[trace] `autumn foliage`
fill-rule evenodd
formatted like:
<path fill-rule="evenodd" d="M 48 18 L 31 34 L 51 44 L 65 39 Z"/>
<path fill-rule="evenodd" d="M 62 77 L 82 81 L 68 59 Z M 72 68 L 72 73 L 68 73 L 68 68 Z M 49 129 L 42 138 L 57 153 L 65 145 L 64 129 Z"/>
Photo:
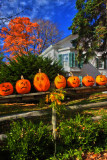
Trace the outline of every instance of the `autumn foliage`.
<path fill-rule="evenodd" d="M 13 19 L 12 18 L 8 25 L 8 28 L 4 27 L 2 28 L 1 32 L 0 37 L 4 39 L 4 44 L 3 49 L 10 54 L 10 58 L 11 57 L 17 56 L 15 55 L 18 54 L 22 53 L 27 54 L 28 52 L 29 51 L 34 53 L 35 54 L 39 54 L 41 50 L 42 40 L 43 39 L 39 38 L 40 29 L 39 28 L 39 24 L 35 22 L 34 23 L 30 21 L 31 20 L 27 17 L 17 17 Z"/>

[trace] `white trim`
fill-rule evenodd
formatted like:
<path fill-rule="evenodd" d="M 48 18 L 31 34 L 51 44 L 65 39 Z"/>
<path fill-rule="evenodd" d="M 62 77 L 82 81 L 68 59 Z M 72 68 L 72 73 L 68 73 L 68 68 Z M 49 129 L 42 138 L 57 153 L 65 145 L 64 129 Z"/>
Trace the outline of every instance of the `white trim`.
<path fill-rule="evenodd" d="M 69 47 L 64 48 L 58 49 L 58 52 L 60 52 L 68 50 L 70 51 L 71 48 Z"/>
<path fill-rule="evenodd" d="M 55 44 L 52 46 L 57 47 L 59 45 L 60 45 L 66 41 L 75 39 L 79 36 L 76 34 L 77 35 L 72 35 L 72 34 L 68 36 L 59 41 Z"/>
<path fill-rule="evenodd" d="M 41 53 L 40 56 L 43 56 L 47 54 L 47 52 L 48 52 L 53 49 L 53 45 L 51 45 Z"/>

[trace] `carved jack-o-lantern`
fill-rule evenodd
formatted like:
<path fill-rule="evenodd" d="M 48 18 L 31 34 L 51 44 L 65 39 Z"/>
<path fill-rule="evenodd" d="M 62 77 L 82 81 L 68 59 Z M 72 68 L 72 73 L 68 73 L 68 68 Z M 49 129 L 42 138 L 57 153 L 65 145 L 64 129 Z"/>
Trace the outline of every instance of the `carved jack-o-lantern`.
<path fill-rule="evenodd" d="M 88 87 L 89 86 L 93 86 L 95 82 L 94 78 L 92 76 L 86 75 L 88 76 L 83 77 L 82 82 L 83 85 Z"/>
<path fill-rule="evenodd" d="M 106 76 L 101 74 L 102 75 L 98 75 L 96 78 L 96 84 L 101 85 L 106 85 L 107 81 L 107 80 Z"/>
<path fill-rule="evenodd" d="M 11 83 L 9 82 L 4 82 L 6 83 L 1 83 L 0 86 L 0 95 L 5 96 L 9 95 L 13 93 L 13 87 Z"/>
<path fill-rule="evenodd" d="M 80 83 L 80 79 L 76 76 L 73 76 L 73 74 L 71 72 L 72 76 L 70 76 L 67 80 L 67 84 L 69 87 L 73 87 L 74 88 L 79 87 Z"/>
<path fill-rule="evenodd" d="M 64 76 L 58 74 L 55 78 L 54 82 L 55 86 L 57 89 L 61 88 L 65 88 L 66 86 L 66 80 Z"/>
<path fill-rule="evenodd" d="M 43 91 L 47 91 L 50 87 L 50 82 L 48 77 L 45 73 L 41 73 L 41 69 L 39 69 L 39 73 L 38 73 L 34 76 L 34 80 L 33 83 L 36 90 L 42 92 Z"/>
<path fill-rule="evenodd" d="M 25 77 L 21 76 L 21 79 L 16 82 L 16 87 L 15 85 L 17 93 L 21 94 L 25 94 L 30 92 L 31 88 L 31 84 L 29 80 L 23 78 Z"/>

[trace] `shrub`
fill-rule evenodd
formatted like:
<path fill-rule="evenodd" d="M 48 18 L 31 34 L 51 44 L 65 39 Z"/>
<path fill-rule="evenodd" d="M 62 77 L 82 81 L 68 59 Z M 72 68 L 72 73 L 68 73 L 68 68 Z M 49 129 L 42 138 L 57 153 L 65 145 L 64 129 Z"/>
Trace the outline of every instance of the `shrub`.
<path fill-rule="evenodd" d="M 11 128 L 10 133 L 6 136 L 8 136 L 7 141 L 7 149 L 9 150 L 11 157 L 11 159 L 16 160 L 32 160 L 34 159 L 43 160 L 47 158 L 52 154 L 53 154 L 53 145 L 52 136 L 50 131 L 47 127 L 47 125 L 43 125 L 43 124 L 41 121 L 39 125 L 35 125 L 31 122 L 28 123 L 28 122 L 24 120 L 20 122 L 14 122 L 11 124 Z"/>
<path fill-rule="evenodd" d="M 85 117 L 78 114 L 76 118 L 64 121 L 59 123 L 59 125 L 57 129 L 56 150 L 56 159 L 61 160 L 70 160 L 71 158 L 75 160 L 77 158 L 80 160 L 82 159 L 82 154 L 84 153 L 91 152 L 98 153 L 106 149 L 107 141 L 107 123 L 104 119 L 97 122 L 95 122 L 89 117 L 85 118 Z M 24 120 L 20 122 L 14 122 L 12 123 L 10 133 L 8 134 L 7 145 L 7 149 L 9 150 L 11 157 L 11 159 L 16 160 L 47 160 L 51 160 L 53 159 L 54 151 L 54 143 L 52 135 L 48 125 L 43 125 L 42 121 L 39 125 L 35 125 L 32 123 Z"/>
<path fill-rule="evenodd" d="M 5 82 L 3 81 L 8 81 L 10 82 L 15 86 L 16 81 L 20 79 L 22 74 L 25 77 L 23 78 L 30 80 L 30 81 L 32 85 L 32 90 L 30 91 L 35 91 L 34 87 L 33 86 L 33 79 L 35 74 L 38 73 L 39 68 L 41 68 L 41 71 L 47 74 L 51 82 L 52 81 L 53 81 L 58 72 L 60 74 L 65 74 L 62 67 L 61 67 L 57 61 L 53 62 L 53 60 L 47 57 L 48 58 L 44 58 L 40 56 L 36 56 L 33 54 L 29 52 L 28 55 L 23 54 L 20 56 L 18 55 L 15 61 L 14 59 L 9 59 L 9 64 L 6 64 L 6 63 L 1 66 L 0 77 L 0 83 Z"/>
<path fill-rule="evenodd" d="M 59 140 L 58 145 L 60 145 L 56 148 L 58 148 L 58 155 L 60 158 L 60 154 L 64 159 L 68 158 L 77 156 L 79 159 L 81 159 L 82 153 L 85 152 L 89 151 L 92 152 L 100 152 L 105 149 L 107 140 L 107 134 L 105 131 L 105 121 L 93 122 L 91 118 L 91 117 L 86 118 L 83 116 L 81 116 L 78 114 L 75 119 L 70 118 L 72 119 L 65 121 L 67 122 L 61 122 L 58 129 Z"/>

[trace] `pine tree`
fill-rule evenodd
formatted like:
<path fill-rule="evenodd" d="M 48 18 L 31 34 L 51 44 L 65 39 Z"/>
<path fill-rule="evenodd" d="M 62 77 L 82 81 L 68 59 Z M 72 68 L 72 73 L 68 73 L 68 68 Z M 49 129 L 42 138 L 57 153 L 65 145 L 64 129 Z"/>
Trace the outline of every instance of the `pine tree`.
<path fill-rule="evenodd" d="M 91 57 L 92 57 L 96 55 L 96 53 L 100 51 L 102 54 L 102 56 L 104 59 L 107 54 L 107 5 L 106 7 L 107 3 L 106 0 L 77 0 L 76 5 L 78 12 L 75 17 L 74 16 L 73 22 L 69 29 L 71 29 L 73 34 L 78 34 L 78 38 L 72 42 L 76 44 L 76 47 L 75 47 L 78 52 L 78 60 L 80 61 L 83 57 L 86 63 Z M 84 51 L 84 55 L 83 53 Z"/>
<path fill-rule="evenodd" d="M 57 73 L 62 74 L 64 75 L 65 73 L 62 68 L 57 61 L 53 62 L 53 60 L 49 58 L 44 58 L 41 56 L 37 56 L 32 53 L 28 52 L 28 54 L 26 55 L 22 53 L 20 54 L 22 55 L 17 55 L 17 58 L 15 59 L 9 59 L 8 57 L 8 64 L 6 63 L 2 64 L 1 68 L 0 77 L 0 83 L 8 81 L 12 83 L 15 88 L 16 81 L 20 79 L 22 74 L 25 77 L 23 78 L 30 80 L 32 87 L 32 91 L 34 91 L 35 90 L 33 86 L 33 79 L 36 73 L 38 73 L 39 69 L 40 68 L 42 72 L 46 73 L 49 78 L 51 82 L 55 80 L 54 79 L 57 74 Z"/>

